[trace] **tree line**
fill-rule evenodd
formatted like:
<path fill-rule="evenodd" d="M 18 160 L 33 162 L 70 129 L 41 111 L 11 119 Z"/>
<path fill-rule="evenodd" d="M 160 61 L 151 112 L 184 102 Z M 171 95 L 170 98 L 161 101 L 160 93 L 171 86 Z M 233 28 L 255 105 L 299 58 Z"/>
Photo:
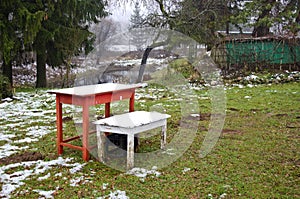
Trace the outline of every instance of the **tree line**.
<path fill-rule="evenodd" d="M 35 51 L 37 58 L 37 74 L 36 87 L 46 87 L 46 64 L 53 67 L 63 65 L 69 65 L 71 58 L 79 53 L 88 53 L 92 50 L 95 39 L 95 35 L 89 31 L 91 24 L 100 22 L 100 20 L 110 14 L 105 9 L 112 4 L 117 4 L 121 7 L 123 3 L 133 3 L 130 5 L 135 6 L 135 16 L 131 20 L 133 27 L 143 27 L 147 26 L 156 27 L 166 27 L 184 34 L 207 46 L 208 50 L 214 46 L 220 35 L 215 33 L 219 30 L 223 30 L 228 34 L 233 27 L 241 33 L 245 32 L 245 27 L 251 27 L 253 37 L 261 37 L 271 34 L 285 34 L 290 36 L 294 36 L 298 35 L 300 28 L 300 0 L 254 0 L 250 1 L 242 0 L 140 0 L 139 3 L 144 5 L 146 9 L 146 14 L 142 14 L 138 11 L 134 0 L 54 0 L 0 0 L 0 64 L 2 61 L 2 74 L 8 78 L 12 83 L 12 66 L 17 63 L 22 53 L 28 51 Z M 101 26 L 105 30 L 105 23 Z"/>

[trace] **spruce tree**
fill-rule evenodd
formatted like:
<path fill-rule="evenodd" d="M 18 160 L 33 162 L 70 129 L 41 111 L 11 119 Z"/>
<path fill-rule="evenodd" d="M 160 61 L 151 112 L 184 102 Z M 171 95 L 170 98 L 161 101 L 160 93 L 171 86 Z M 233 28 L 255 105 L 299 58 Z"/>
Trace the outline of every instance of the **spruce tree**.
<path fill-rule="evenodd" d="M 131 14 L 130 23 L 130 29 L 136 28 L 140 28 L 143 27 L 143 18 L 140 12 L 141 12 L 140 6 L 138 2 L 136 2 L 135 5 L 133 12 L 132 16 Z"/>
<path fill-rule="evenodd" d="M 9 79 L 11 85 L 13 84 L 12 69 L 12 64 L 16 59 L 19 54 L 19 52 L 24 50 L 24 46 L 33 42 L 38 31 L 44 18 L 45 13 L 45 9 L 32 11 L 29 6 L 28 1 L 14 0 L 1 0 L 0 3 L 0 56 L 2 60 L 2 71 L 3 75 Z"/>
<path fill-rule="evenodd" d="M 101 0 L 87 0 L 83 1 L 77 0 L 61 0 L 54 4 L 53 11 L 47 15 L 47 19 L 43 21 L 41 28 L 34 43 L 34 47 L 37 53 L 37 78 L 36 87 L 46 87 L 47 84 L 46 79 L 46 63 L 52 66 L 59 66 L 63 64 L 68 65 L 68 60 L 74 55 L 79 52 L 81 46 L 89 42 L 89 40 L 93 39 L 92 35 L 88 30 L 91 22 L 95 23 L 99 22 L 99 18 L 108 15 L 104 10 L 105 3 Z"/>
<path fill-rule="evenodd" d="M 143 24 L 144 20 L 142 14 L 141 16 L 141 11 L 140 6 L 138 2 L 136 2 L 135 5 L 133 12 L 132 16 L 131 14 L 130 23 L 129 30 L 130 30 L 133 37 L 132 40 L 131 38 L 133 44 L 136 46 L 137 50 L 142 50 L 145 45 L 146 40 L 145 38 L 145 34 L 146 34 L 141 28 L 145 26 Z"/>

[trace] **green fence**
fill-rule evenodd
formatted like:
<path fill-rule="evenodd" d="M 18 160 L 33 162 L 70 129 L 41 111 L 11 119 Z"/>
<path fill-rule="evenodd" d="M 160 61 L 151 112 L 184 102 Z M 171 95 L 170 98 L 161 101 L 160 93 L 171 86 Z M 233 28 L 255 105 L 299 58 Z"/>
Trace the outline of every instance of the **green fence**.
<path fill-rule="evenodd" d="M 288 67 L 289 68 L 299 69 L 300 63 L 300 40 L 295 38 L 291 39 L 287 39 L 279 38 L 275 39 L 265 38 L 256 39 L 252 39 L 226 40 L 219 44 L 213 53 L 214 58 L 217 63 L 224 69 L 228 69 L 248 67 L 250 69 L 258 68 L 261 69 L 265 69 L 269 67 L 274 68 L 279 68 L 279 69 Z"/>
<path fill-rule="evenodd" d="M 284 42 L 280 41 L 265 41 L 256 41 L 234 42 L 227 42 L 226 44 L 227 56 L 227 60 L 229 64 L 245 63 L 259 63 L 263 62 L 273 64 L 292 64 L 300 62 L 300 46 L 296 45 L 291 45 L 291 43 Z"/>

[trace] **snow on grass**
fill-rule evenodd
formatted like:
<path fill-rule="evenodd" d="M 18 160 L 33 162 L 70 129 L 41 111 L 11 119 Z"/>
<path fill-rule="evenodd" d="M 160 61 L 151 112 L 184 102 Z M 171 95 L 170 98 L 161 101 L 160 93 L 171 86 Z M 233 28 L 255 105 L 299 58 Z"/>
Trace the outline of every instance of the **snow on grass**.
<path fill-rule="evenodd" d="M 81 170 L 86 164 L 87 163 L 81 164 L 79 163 L 75 163 L 73 168 L 70 169 L 70 173 L 73 174 Z"/>
<path fill-rule="evenodd" d="M 102 188 L 104 190 L 106 190 L 109 184 L 107 183 L 103 183 Z"/>
<path fill-rule="evenodd" d="M 134 168 L 128 171 L 127 174 L 133 175 L 139 178 L 140 178 L 140 180 L 144 182 L 147 176 L 149 175 L 153 176 L 158 177 L 162 174 L 161 173 L 157 171 L 157 167 L 153 166 L 151 170 L 149 170 L 142 168 Z"/>
<path fill-rule="evenodd" d="M 170 148 L 168 149 L 167 149 L 161 153 L 165 154 L 170 155 L 173 156 L 171 155 L 176 155 L 175 150 L 176 149 Z"/>
<path fill-rule="evenodd" d="M 55 98 L 44 91 L 40 91 L 40 94 L 35 94 L 23 92 L 16 93 L 14 99 L 8 100 L 10 99 L 1 100 L 5 102 L 0 103 L 0 140 L 5 142 L 2 142 L 2 147 L 0 144 L 0 158 L 8 157 L 13 154 L 24 150 L 30 148 L 28 144 L 32 142 L 37 142 L 44 136 L 56 130 L 55 125 L 49 125 L 49 121 L 55 121 Z M 33 126 L 27 126 L 33 123 Z"/>
<path fill-rule="evenodd" d="M 49 173 L 44 176 L 38 177 L 38 179 L 36 180 L 41 181 L 47 179 L 51 177 L 51 174 Z"/>
<path fill-rule="evenodd" d="M 70 180 L 70 186 L 75 187 L 75 186 L 79 186 L 79 183 L 84 180 L 84 176 L 79 176 L 81 177 L 77 177 L 75 178 Z"/>
<path fill-rule="evenodd" d="M 19 140 L 15 141 L 15 143 L 27 143 L 36 142 L 39 140 L 36 138 L 27 138 L 29 137 Z"/>
<path fill-rule="evenodd" d="M 12 138 L 17 137 L 13 134 L 5 134 L 1 132 L 0 133 L 0 140 L 3 141 L 10 141 L 11 139 Z"/>
<path fill-rule="evenodd" d="M 15 190 L 24 184 L 24 180 L 31 179 L 33 176 L 43 174 L 55 167 L 59 166 L 66 167 L 73 167 L 69 170 L 72 170 L 74 175 L 74 171 L 79 171 L 79 167 L 79 163 L 72 163 L 72 158 L 63 159 L 62 157 L 58 157 L 60 158 L 50 161 L 41 161 L 43 160 L 24 162 L 16 163 L 0 167 L 0 182 L 2 185 L 2 189 L 0 193 L 0 197 L 6 198 L 10 198 L 10 194 Z M 40 181 L 48 179 L 52 175 L 49 173 L 41 177 L 38 177 L 37 180 Z M 23 170 L 16 171 L 12 173 L 9 171 L 20 167 L 25 169 Z M 72 183 L 78 183 L 77 180 Z M 80 177 L 80 181 L 84 179 Z M 80 166 L 81 169 L 84 164 Z M 5 173 L 8 171 L 9 173 Z"/>
<path fill-rule="evenodd" d="M 186 167 L 182 170 L 183 174 L 184 174 L 191 170 L 191 168 L 188 168 Z"/>
<path fill-rule="evenodd" d="M 0 102 L 0 140 L 2 141 L 0 144 L 0 158 L 4 158 L 16 153 L 24 151 L 32 148 L 30 144 L 33 142 L 37 142 L 48 134 L 56 131 L 55 122 L 56 118 L 55 105 L 55 96 L 48 94 L 44 91 L 40 91 L 36 94 L 25 92 L 20 92 L 15 94 L 14 99 L 5 99 Z M 71 175 L 81 170 L 85 164 L 71 163 L 72 159 L 64 159 L 60 157 L 58 159 L 50 161 L 41 161 L 43 160 L 16 163 L 0 167 L 0 184 L 2 185 L 2 189 L 0 189 L 0 198 L 11 198 L 11 193 L 24 184 L 24 180 L 33 179 L 33 176 L 40 176 L 35 180 L 40 181 L 46 180 L 51 177 L 50 170 L 57 166 L 68 167 Z M 35 190 L 41 197 L 48 198 L 52 198 L 53 191 Z M 54 122 L 54 125 L 49 124 L 49 122 Z M 57 176 L 61 175 L 61 173 L 56 175 Z"/>
<path fill-rule="evenodd" d="M 110 194 L 106 196 L 96 198 L 99 199 L 108 199 L 106 198 L 111 199 L 130 199 L 128 198 L 130 197 L 126 196 L 126 192 L 125 191 L 117 190 L 113 192 L 110 192 Z"/>
<path fill-rule="evenodd" d="M 55 190 L 48 191 L 40 190 L 34 190 L 32 191 L 36 192 L 41 196 L 48 199 L 49 197 L 50 199 L 55 198 L 51 195 L 56 192 L 55 191 Z"/>
<path fill-rule="evenodd" d="M 18 146 L 12 145 L 8 143 L 7 143 L 4 145 L 0 146 L 0 159 L 11 155 L 18 152 L 29 148 L 29 146 L 20 147 Z"/>

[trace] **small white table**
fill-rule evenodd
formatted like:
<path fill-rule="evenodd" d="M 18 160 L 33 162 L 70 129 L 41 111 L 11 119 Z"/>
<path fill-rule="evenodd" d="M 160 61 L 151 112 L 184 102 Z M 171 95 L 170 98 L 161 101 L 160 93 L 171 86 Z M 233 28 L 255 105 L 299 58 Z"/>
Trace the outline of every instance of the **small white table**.
<path fill-rule="evenodd" d="M 156 128 L 161 127 L 161 149 L 164 149 L 166 142 L 167 119 L 171 116 L 167 114 L 162 114 L 157 112 L 135 111 L 136 112 L 131 112 L 102 119 L 94 122 L 95 125 L 96 123 L 97 135 L 98 151 L 98 155 L 100 162 L 104 162 L 104 148 L 105 132 L 123 134 L 127 135 L 127 170 L 133 168 L 134 164 L 134 136 L 139 133 Z"/>

